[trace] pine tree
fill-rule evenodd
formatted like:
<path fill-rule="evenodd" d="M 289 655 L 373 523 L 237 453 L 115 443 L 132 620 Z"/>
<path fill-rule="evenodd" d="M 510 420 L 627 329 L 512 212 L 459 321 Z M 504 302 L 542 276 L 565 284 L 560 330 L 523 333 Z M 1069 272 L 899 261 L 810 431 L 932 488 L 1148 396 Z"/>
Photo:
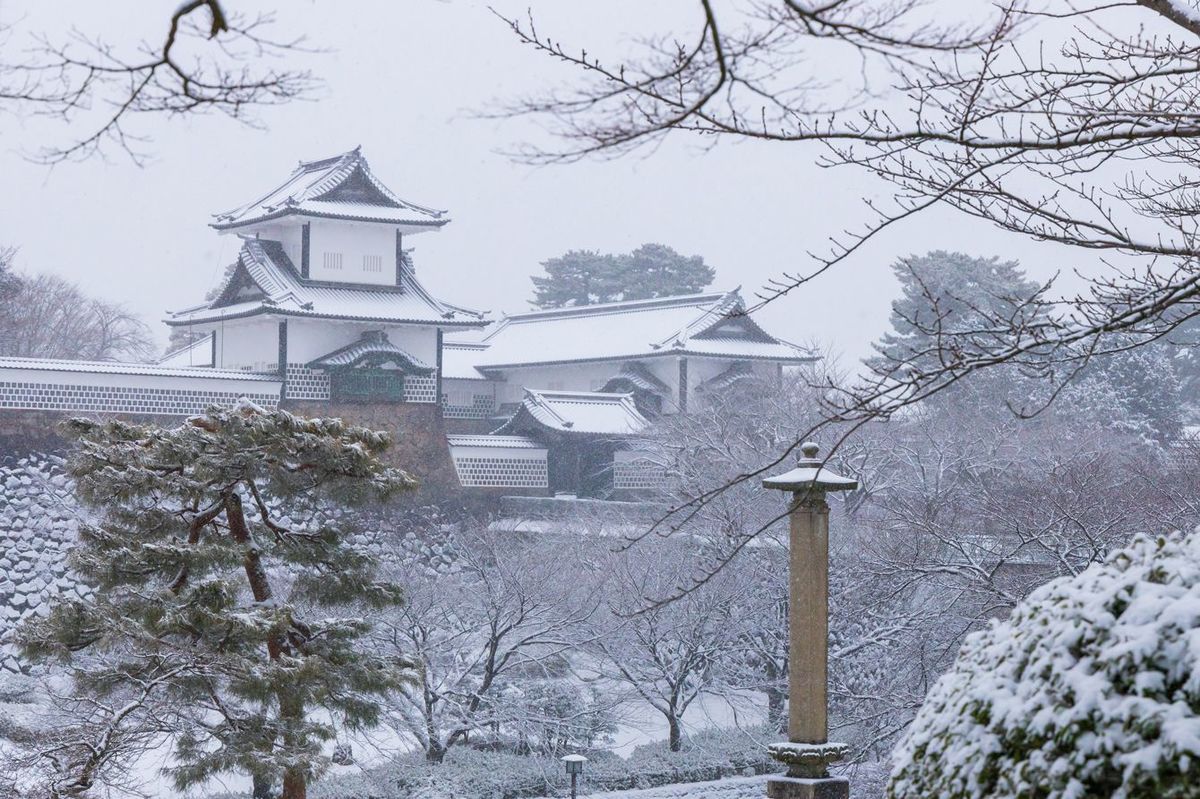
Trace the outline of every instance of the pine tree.
<path fill-rule="evenodd" d="M 533 305 L 540 308 L 554 308 L 624 300 L 644 299 L 698 293 L 710 285 L 716 275 L 714 269 L 706 264 L 701 256 L 683 256 L 667 245 L 648 243 L 627 254 L 619 255 L 603 254 L 594 251 L 574 250 L 542 263 L 546 275 L 532 277 L 535 289 Z"/>
<path fill-rule="evenodd" d="M 352 545 L 338 525 L 290 520 L 330 517 L 330 508 L 359 506 L 414 486 L 411 476 L 383 465 L 377 456 L 389 445 L 388 435 L 329 419 L 306 419 L 244 401 L 231 408 L 215 408 L 174 428 L 74 419 L 62 427 L 79 445 L 68 463 L 80 498 L 97 511 L 95 524 L 83 527 L 71 562 L 94 592 L 89 600 L 60 601 L 49 616 L 22 629 L 21 642 L 27 657 L 65 661 L 74 668 L 77 693 L 115 706 L 130 686 L 159 685 L 159 699 L 176 718 L 174 764 L 167 771 L 181 790 L 224 772 L 250 773 L 259 795 L 266 784 L 282 784 L 282 799 L 300 799 L 329 762 L 322 748 L 336 734 L 330 718 L 352 730 L 372 726 L 379 720 L 379 698 L 404 684 L 407 664 L 375 653 L 363 639 L 370 629 L 363 612 L 399 603 L 399 588 L 376 580 L 374 558 Z M 85 751 L 77 784 L 87 782 L 94 757 Z"/>
<path fill-rule="evenodd" d="M 620 298 L 621 287 L 618 282 L 619 268 L 615 256 L 587 250 L 572 250 L 561 256 L 541 262 L 547 276 L 531 278 L 535 288 L 533 303 L 538 308 L 554 308 L 570 306 L 579 306 L 612 301 Z"/>
<path fill-rule="evenodd" d="M 940 330 L 946 334 L 962 333 L 982 326 L 990 315 L 1009 316 L 1037 292 L 1040 286 L 1027 278 L 1016 261 L 1001 261 L 996 257 L 982 258 L 941 250 L 901 259 L 892 267 L 901 287 L 901 297 L 892 303 L 891 321 L 893 332 L 886 333 L 876 347 L 887 361 L 923 360 L 922 356 L 937 344 L 933 331 Z"/>
<path fill-rule="evenodd" d="M 622 290 L 622 299 L 629 300 L 683 295 L 701 292 L 710 285 L 715 277 L 715 270 L 706 264 L 701 256 L 683 256 L 670 247 L 662 244 L 646 243 L 630 253 L 619 258 Z"/>

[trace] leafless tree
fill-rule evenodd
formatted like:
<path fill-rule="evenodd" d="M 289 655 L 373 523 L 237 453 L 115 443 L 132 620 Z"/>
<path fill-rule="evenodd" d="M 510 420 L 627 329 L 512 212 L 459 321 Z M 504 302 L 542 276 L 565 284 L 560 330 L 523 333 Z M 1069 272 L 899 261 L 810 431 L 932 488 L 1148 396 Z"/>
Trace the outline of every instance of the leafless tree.
<path fill-rule="evenodd" d="M 600 674 L 625 687 L 663 717 L 668 727 L 668 749 L 679 752 L 683 744 L 683 715 L 701 696 L 725 693 L 730 686 L 721 679 L 728 655 L 736 644 L 739 626 L 734 617 L 735 608 L 746 604 L 741 597 L 751 587 L 731 570 L 678 600 L 637 613 L 648 599 L 666 591 L 696 565 L 683 539 L 656 542 L 652 552 L 617 552 L 611 561 L 607 590 L 609 615 L 598 620 L 600 627 L 592 648 L 600 656 Z"/>
<path fill-rule="evenodd" d="M 115 148 L 139 163 L 145 158 L 146 135 L 133 128 L 133 120 L 149 116 L 182 117 L 216 112 L 253 125 L 253 110 L 304 96 L 315 86 L 309 72 L 293 69 L 274 59 L 303 49 L 302 38 L 272 38 L 273 14 L 245 15 L 229 9 L 221 0 L 184 0 L 165 21 L 163 39 L 129 48 L 113 44 L 105 35 L 73 30 L 65 37 L 37 33 L 29 50 L 13 52 L 17 31 L 6 30 L 9 53 L 0 60 L 0 107 L 16 115 L 28 114 L 60 121 L 74 130 L 63 142 L 45 145 L 34 157 L 49 164 L 86 158 Z"/>
<path fill-rule="evenodd" d="M 149 329 L 139 318 L 119 304 L 90 298 L 77 286 L 53 275 L 21 276 L 17 291 L 9 301 L 0 301 L 0 355 L 22 357 L 94 360 L 147 360 L 153 353 L 153 344 Z"/>
<path fill-rule="evenodd" d="M 821 165 L 860 169 L 892 185 L 891 200 L 868 200 L 861 224 L 838 224 L 830 246 L 776 279 L 759 295 L 763 304 L 790 293 L 854 255 L 863 245 L 929 209 L 944 206 L 1032 239 L 1076 249 L 1083 289 L 1063 295 L 1050 280 L 1034 295 L 980 310 L 977 323 L 964 328 L 937 314 L 919 321 L 929 339 L 927 349 L 880 363 L 862 379 L 829 386 L 826 419 L 854 424 L 895 414 L 984 370 L 1015 364 L 1047 389 L 1020 412 L 1035 413 L 1095 357 L 1163 339 L 1200 311 L 1200 240 L 1197 236 L 1196 142 L 1200 139 L 1200 10 L 1192 0 L 1159 0 L 929 3 L 922 0 L 780 0 L 742 4 L 698 0 L 689 33 L 648 39 L 639 54 L 609 63 L 596 57 L 598 42 L 578 49 L 541 32 L 531 19 L 507 19 L 519 40 L 574 70 L 575 88 L 517 102 L 502 113 L 531 114 L 547 119 L 558 135 L 559 147 L 523 149 L 517 155 L 541 163 L 624 153 L 677 132 L 698 134 L 711 144 L 726 138 L 815 145 Z"/>
<path fill-rule="evenodd" d="M 568 554 L 572 547 L 547 541 L 526 542 L 481 530 L 469 529 L 459 534 L 460 570 L 450 574 L 429 573 L 423 565 L 413 562 L 395 564 L 396 575 L 406 587 L 407 599 L 405 606 L 379 620 L 381 646 L 392 646 L 417 660 L 420 679 L 402 690 L 391 709 L 396 727 L 420 744 L 430 762 L 440 762 L 448 749 L 507 725 L 529 721 L 506 715 L 516 706 L 501 697 L 507 682 L 518 675 L 528 681 L 560 674 L 566 656 L 580 644 L 578 637 L 594 608 L 586 579 L 563 580 L 562 565 L 577 560 Z"/>
<path fill-rule="evenodd" d="M 126 670 L 129 664 L 113 658 L 111 668 L 77 679 L 106 681 L 121 687 L 101 700 L 87 692 L 59 693 L 52 686 L 54 680 L 46 680 L 42 685 L 36 724 L 6 730 L 0 776 L 0 793 L 32 799 L 63 799 L 95 796 L 99 789 L 114 794 L 141 795 L 141 786 L 131 767 L 165 741 L 185 721 L 164 697 L 170 685 L 196 676 L 203 670 L 194 664 L 180 664 L 167 657 L 153 663 L 135 679 Z"/>

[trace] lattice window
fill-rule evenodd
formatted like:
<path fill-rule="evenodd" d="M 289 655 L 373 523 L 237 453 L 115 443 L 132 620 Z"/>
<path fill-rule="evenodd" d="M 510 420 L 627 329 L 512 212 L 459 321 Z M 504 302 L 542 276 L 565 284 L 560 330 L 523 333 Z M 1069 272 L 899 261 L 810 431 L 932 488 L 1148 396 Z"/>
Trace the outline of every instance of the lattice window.
<path fill-rule="evenodd" d="M 292 400 L 306 400 L 329 401 L 331 394 L 330 377 L 326 372 L 310 369 L 302 364 L 288 363 L 286 371 L 287 384 L 286 389 L 288 398 Z"/>
<path fill-rule="evenodd" d="M 442 397 L 443 414 L 445 418 L 460 419 L 484 419 L 491 418 L 495 413 L 495 397 L 491 394 L 473 394 L 469 405 L 457 404 L 452 404 L 450 396 L 444 393 Z"/>
<path fill-rule="evenodd" d="M 543 458 L 513 458 L 501 456 L 484 457 L 466 456 L 455 456 L 454 461 L 460 482 L 464 487 L 497 488 L 548 488 L 548 476 L 547 461 Z"/>
<path fill-rule="evenodd" d="M 634 490 L 650 490 L 659 488 L 665 480 L 665 471 L 657 464 L 643 460 L 637 460 L 624 462 L 618 461 L 613 463 L 613 489 Z"/>
<path fill-rule="evenodd" d="M 341 270 L 343 267 L 343 254 L 339 252 L 327 252 L 323 252 L 323 264 L 325 269 L 330 270 Z"/>
<path fill-rule="evenodd" d="M 381 255 L 363 255 L 363 272 L 381 273 L 383 266 L 383 260 Z"/>
<path fill-rule="evenodd" d="M 404 391 L 404 401 L 412 403 L 436 403 L 438 399 L 437 392 L 437 381 L 435 373 L 428 376 L 416 376 L 410 375 L 405 378 Z"/>

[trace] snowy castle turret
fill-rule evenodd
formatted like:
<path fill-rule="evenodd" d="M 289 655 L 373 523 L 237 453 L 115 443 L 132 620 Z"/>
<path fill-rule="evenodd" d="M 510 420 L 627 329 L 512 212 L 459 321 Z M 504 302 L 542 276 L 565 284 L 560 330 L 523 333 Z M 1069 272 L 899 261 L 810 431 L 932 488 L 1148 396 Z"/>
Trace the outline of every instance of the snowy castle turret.
<path fill-rule="evenodd" d="M 406 236 L 440 229 L 450 221 L 445 212 L 402 200 L 374 176 L 359 147 L 342 155 L 314 161 L 302 161 L 284 183 L 251 202 L 215 216 L 212 227 L 220 232 L 276 241 L 305 280 L 362 285 L 403 287 L 403 243 Z"/>
<path fill-rule="evenodd" d="M 212 225 L 219 233 L 239 236 L 243 243 L 236 262 L 214 300 L 170 314 L 166 324 L 190 330 L 194 344 L 176 357 L 182 365 L 276 373 L 283 378 L 283 398 L 297 400 L 388 401 L 436 403 L 439 399 L 441 337 L 444 331 L 483 326 L 482 315 L 435 299 L 417 281 L 404 243 L 407 236 L 442 228 L 449 220 L 447 213 L 401 199 L 375 177 L 359 148 L 335 157 L 301 163 L 288 178 L 253 201 L 217 215 Z"/>

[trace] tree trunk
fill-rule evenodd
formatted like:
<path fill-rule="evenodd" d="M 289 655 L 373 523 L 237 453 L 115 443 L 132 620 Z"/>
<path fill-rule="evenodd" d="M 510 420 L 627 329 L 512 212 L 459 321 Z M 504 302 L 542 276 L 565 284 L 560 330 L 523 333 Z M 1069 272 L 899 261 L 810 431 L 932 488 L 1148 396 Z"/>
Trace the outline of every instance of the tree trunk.
<path fill-rule="evenodd" d="M 426 749 L 426 761 L 430 763 L 438 764 L 442 763 L 446 752 L 445 747 L 437 740 L 432 739 Z"/>
<path fill-rule="evenodd" d="M 261 775 L 254 775 L 252 778 L 252 795 L 253 799 L 274 799 L 273 785 L 270 779 Z"/>
<path fill-rule="evenodd" d="M 302 771 L 295 769 L 290 769 L 284 773 L 283 784 L 283 789 L 279 799 L 306 799 L 307 795 L 307 787 L 305 777 Z"/>
<path fill-rule="evenodd" d="M 244 546 L 243 565 L 255 602 L 264 602 L 272 599 L 272 592 L 257 544 L 253 539 L 245 520 L 242 500 L 235 490 L 225 496 L 224 503 L 231 536 L 236 542 Z M 304 714 L 303 703 L 295 693 L 281 688 L 278 693 L 279 711 L 283 729 L 283 745 L 287 750 L 298 751 L 301 743 L 296 737 L 296 731 L 303 726 Z M 307 777 L 303 767 L 292 766 L 284 772 L 280 799 L 307 799 Z M 274 635 L 266 642 L 271 661 L 278 661 L 282 656 L 285 645 L 282 635 Z"/>
<path fill-rule="evenodd" d="M 783 733 L 787 733 L 787 720 L 785 702 L 786 696 L 783 690 L 774 686 L 765 688 L 767 700 L 767 723 L 770 730 Z"/>
<path fill-rule="evenodd" d="M 669 714 L 667 716 L 669 727 L 669 750 L 673 752 L 677 752 L 681 751 L 682 745 L 682 737 L 679 717 Z"/>

